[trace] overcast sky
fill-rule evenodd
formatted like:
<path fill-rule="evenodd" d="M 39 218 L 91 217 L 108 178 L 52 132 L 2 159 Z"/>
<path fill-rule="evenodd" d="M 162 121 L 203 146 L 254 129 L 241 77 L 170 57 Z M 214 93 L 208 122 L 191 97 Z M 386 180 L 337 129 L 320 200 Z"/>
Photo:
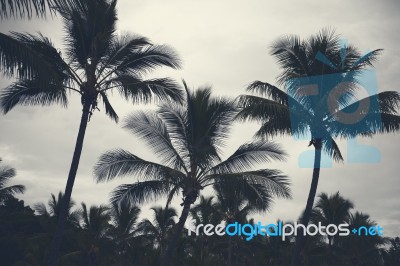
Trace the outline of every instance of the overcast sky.
<path fill-rule="evenodd" d="M 385 51 L 375 66 L 379 91 L 390 90 L 400 91 L 400 17 L 400 5 L 396 0 L 388 1 L 361 0 L 353 1 L 320 1 L 316 0 L 284 1 L 249 0 L 245 1 L 205 0 L 201 1 L 175 0 L 118 0 L 118 31 L 135 33 L 149 38 L 155 43 L 172 45 L 185 63 L 180 71 L 162 70 L 154 74 L 159 77 L 168 75 L 179 80 L 184 78 L 192 89 L 205 84 L 213 85 L 213 94 L 234 97 L 245 92 L 246 85 L 256 79 L 274 83 L 280 71 L 267 49 L 275 39 L 287 34 L 296 34 L 304 38 L 326 27 L 334 28 L 343 38 L 365 52 L 382 47 Z M 21 198 L 29 204 L 48 201 L 50 194 L 64 189 L 80 120 L 81 108 L 78 95 L 71 95 L 69 109 L 54 105 L 49 107 L 17 107 L 6 115 L 0 115 L 0 155 L 6 163 L 16 168 L 19 173 L 12 183 L 26 184 L 27 190 Z M 381 162 L 372 164 L 362 163 L 356 164 L 347 162 L 347 142 L 339 142 L 346 161 L 321 170 L 318 192 L 333 193 L 337 191 L 354 202 L 356 209 L 368 214 L 384 228 L 384 233 L 391 236 L 400 235 L 400 193 L 399 134 L 377 136 L 372 139 L 357 139 L 358 143 L 368 144 L 380 150 Z M 134 178 L 119 179 L 109 183 L 96 184 L 93 179 L 92 171 L 98 157 L 106 150 L 118 147 L 124 148 L 146 159 L 156 159 L 141 141 L 121 128 L 105 116 L 104 112 L 96 112 L 90 122 L 86 134 L 83 151 L 72 197 L 78 203 L 96 204 L 107 203 L 110 191 L 119 184 L 133 182 Z M 302 152 L 309 150 L 307 140 L 301 141 L 290 138 L 276 139 L 290 155 L 286 163 L 264 165 L 281 169 L 292 179 L 293 200 L 278 200 L 270 213 L 255 218 L 266 223 L 274 222 L 279 218 L 286 220 L 296 220 L 305 205 L 311 181 L 312 169 L 299 168 L 298 159 Z M 0 32 L 16 31 L 33 32 L 39 31 L 51 38 L 56 47 L 63 48 L 62 23 L 56 18 L 46 20 L 18 21 L 1 21 Z M 256 129 L 257 124 L 235 124 L 224 154 L 225 158 L 245 141 L 250 140 Z M 110 99 L 121 118 L 135 110 L 132 105 L 123 101 L 116 94 Z M 3 77 L 0 81 L 1 89 L 11 82 Z"/>

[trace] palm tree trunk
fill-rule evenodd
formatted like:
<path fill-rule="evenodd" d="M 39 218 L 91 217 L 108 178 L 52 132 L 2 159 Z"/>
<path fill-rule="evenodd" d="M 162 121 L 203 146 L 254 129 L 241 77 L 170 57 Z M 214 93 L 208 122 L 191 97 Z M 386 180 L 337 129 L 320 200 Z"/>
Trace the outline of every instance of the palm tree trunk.
<path fill-rule="evenodd" d="M 191 203 L 189 202 L 191 201 L 185 201 L 184 203 L 182 212 L 180 217 L 173 235 L 172 236 L 170 241 L 169 242 L 162 261 L 162 266 L 169 266 L 172 256 L 172 254 L 175 249 L 177 242 L 178 239 L 182 232 L 189 213 Z"/>
<path fill-rule="evenodd" d="M 84 103 L 83 108 L 79 130 L 72 160 L 63 199 L 61 203 L 61 207 L 60 214 L 54 238 L 52 243 L 50 255 L 49 266 L 56 266 L 60 250 L 66 220 L 68 212 L 68 207 L 70 203 L 71 196 L 74 183 L 79 164 L 81 154 L 82 150 L 85 133 L 89 117 L 90 109 L 90 103 Z"/>
<path fill-rule="evenodd" d="M 320 171 L 321 160 L 321 156 L 322 140 L 320 139 L 316 139 L 314 144 L 315 150 L 314 167 L 313 172 L 312 181 L 307 202 L 302 221 L 302 224 L 306 226 L 308 225 L 311 215 L 313 205 L 316 194 L 318 183 Z M 296 243 L 294 252 L 291 263 L 291 266 L 299 266 L 301 262 L 300 259 L 300 253 L 304 247 L 305 241 L 305 237 L 303 234 L 299 233 L 296 238 Z"/>

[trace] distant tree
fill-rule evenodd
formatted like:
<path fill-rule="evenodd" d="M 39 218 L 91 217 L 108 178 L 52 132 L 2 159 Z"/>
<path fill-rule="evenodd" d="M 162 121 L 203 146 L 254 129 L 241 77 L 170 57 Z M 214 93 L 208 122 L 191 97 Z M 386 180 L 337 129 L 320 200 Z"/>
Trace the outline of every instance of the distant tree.
<path fill-rule="evenodd" d="M 313 212 L 311 219 L 316 225 L 319 222 L 324 226 L 331 224 L 338 226 L 349 221 L 351 213 L 351 210 L 354 206 L 352 202 L 340 196 L 339 192 L 337 192 L 329 197 L 326 193 L 321 193 L 318 197 L 318 199 L 314 207 Z M 328 253 L 327 255 L 328 265 L 336 265 L 333 261 L 333 249 L 334 241 L 339 237 L 338 235 L 332 236 L 327 234 L 328 242 Z"/>
<path fill-rule="evenodd" d="M 102 244 L 102 240 L 104 240 L 109 232 L 110 228 L 109 222 L 111 218 L 108 212 L 108 207 L 103 205 L 97 206 L 92 206 L 88 209 L 85 203 L 81 203 L 81 209 L 79 210 L 81 227 L 82 227 L 86 240 L 87 265 L 92 266 L 98 265 L 99 261 L 100 254 L 105 251 L 101 249 Z"/>
<path fill-rule="evenodd" d="M 64 198 L 64 194 L 60 191 L 57 196 L 57 198 L 52 192 L 51 194 L 51 198 L 48 202 L 48 209 L 44 203 L 37 203 L 32 207 L 39 216 L 43 216 L 49 218 L 52 222 L 52 224 L 56 224 L 59 219 L 61 211 L 62 202 Z M 79 213 L 76 211 L 72 211 L 72 209 L 75 205 L 75 202 L 72 200 L 70 200 L 69 205 L 67 211 L 67 222 L 69 225 L 78 226 L 79 222 Z M 53 225 L 50 226 L 53 227 Z"/>
<path fill-rule="evenodd" d="M 154 207 L 150 209 L 154 212 L 153 220 L 145 219 L 140 222 L 139 227 L 144 235 L 152 239 L 152 241 L 158 248 L 160 252 L 160 258 L 164 254 L 165 248 L 167 244 L 168 237 L 170 236 L 172 230 L 176 223 L 174 218 L 177 217 L 177 213 L 175 209 L 171 207 L 167 206 L 165 208 L 159 207 Z"/>
<path fill-rule="evenodd" d="M 111 222 L 110 235 L 115 243 L 118 258 L 118 262 L 120 266 L 127 265 L 129 260 L 129 251 L 134 249 L 141 244 L 136 241 L 139 234 L 138 222 L 138 218 L 140 213 L 140 209 L 136 206 L 132 206 L 128 201 L 123 201 L 119 203 L 111 203 L 110 214 L 111 218 Z"/>
<path fill-rule="evenodd" d="M 386 252 L 383 253 L 384 261 L 384 265 L 387 266 L 393 266 L 400 265 L 400 239 L 399 237 L 395 237 L 395 238 L 390 239 L 390 245 L 386 251 Z"/>
<path fill-rule="evenodd" d="M 26 187 L 22 185 L 18 185 L 6 186 L 6 183 L 10 181 L 11 178 L 15 177 L 16 173 L 15 169 L 3 164 L 1 157 L 0 160 L 0 205 L 3 205 L 6 200 L 12 198 L 15 194 L 20 193 L 24 193 Z"/>

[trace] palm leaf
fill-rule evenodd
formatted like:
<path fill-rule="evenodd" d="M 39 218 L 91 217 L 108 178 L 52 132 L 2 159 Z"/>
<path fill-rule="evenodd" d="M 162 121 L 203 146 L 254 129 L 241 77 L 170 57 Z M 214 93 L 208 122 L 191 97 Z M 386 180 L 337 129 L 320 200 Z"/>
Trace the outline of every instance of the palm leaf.
<path fill-rule="evenodd" d="M 55 1 L 53 0 L 0 0 L 0 19 L 6 19 L 11 17 L 15 18 L 19 17 L 20 19 L 25 17 L 29 19 L 34 16 L 38 17 L 42 17 L 46 15 L 46 8 L 52 6 Z"/>
<path fill-rule="evenodd" d="M 21 80 L 14 83 L 3 90 L 0 94 L 0 106 L 5 114 L 8 112 L 18 104 L 23 105 L 49 105 L 54 103 L 58 103 L 65 107 L 67 106 L 68 102 L 66 91 L 60 84 L 54 83 L 48 83 L 45 87 L 39 79 L 35 79 L 33 80 Z"/>
<path fill-rule="evenodd" d="M 108 89 L 116 87 L 124 98 L 128 100 L 129 99 L 136 103 L 147 103 L 153 100 L 158 99 L 162 101 L 172 100 L 180 102 L 182 98 L 182 93 L 177 83 L 172 80 L 168 78 L 163 78 L 146 80 L 142 80 L 130 74 L 118 74 L 117 76 L 107 81 Z"/>
<path fill-rule="evenodd" d="M 183 175 L 182 173 L 166 166 L 144 160 L 122 149 L 114 149 L 116 150 L 109 151 L 103 154 L 96 165 L 94 171 L 97 182 L 107 181 L 121 176 L 132 175 L 139 178 L 161 180 L 179 180 Z"/>
<path fill-rule="evenodd" d="M 40 78 L 44 86 L 48 81 L 53 83 L 57 81 L 61 83 L 68 81 L 70 70 L 61 57 L 59 53 L 53 46 L 49 39 L 41 35 L 37 36 L 29 34 L 25 34 L 12 32 L 9 36 L 0 32 L 0 63 L 3 73 L 10 76 L 16 74 L 18 78 L 25 79 L 36 79 Z"/>
<path fill-rule="evenodd" d="M 168 131 L 165 125 L 161 119 L 155 114 L 147 114 L 143 112 L 140 112 L 136 114 L 132 114 L 127 118 L 125 123 L 123 127 L 127 129 L 146 141 L 148 145 L 162 160 L 162 163 L 177 169 L 179 169 L 188 172 L 184 162 L 175 148 L 173 144 Z"/>
<path fill-rule="evenodd" d="M 100 95 L 104 105 L 106 113 L 109 117 L 117 123 L 118 123 L 119 118 L 116 112 L 109 101 L 108 97 L 106 93 L 107 92 L 100 91 L 102 92 L 99 92 Z"/>
<path fill-rule="evenodd" d="M 224 161 L 210 169 L 210 172 L 216 174 L 235 173 L 247 170 L 257 164 L 269 162 L 272 160 L 285 160 L 286 153 L 275 143 L 271 142 L 258 141 L 241 145 L 233 154 Z"/>
<path fill-rule="evenodd" d="M 139 182 L 132 184 L 125 184 L 121 185 L 114 189 L 111 195 L 111 202 L 117 203 L 121 201 L 126 200 L 133 204 L 140 204 L 156 200 L 163 196 L 165 196 L 168 192 L 170 184 L 164 181 L 156 180 L 151 180 L 147 181 Z"/>

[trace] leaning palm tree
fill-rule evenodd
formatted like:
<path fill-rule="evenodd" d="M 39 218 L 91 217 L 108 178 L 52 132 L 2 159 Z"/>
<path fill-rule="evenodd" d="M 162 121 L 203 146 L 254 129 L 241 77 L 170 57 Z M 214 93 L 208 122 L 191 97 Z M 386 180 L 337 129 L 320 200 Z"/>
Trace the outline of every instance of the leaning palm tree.
<path fill-rule="evenodd" d="M 87 124 L 94 111 L 98 109 L 98 102 L 103 101 L 105 113 L 112 119 L 118 122 L 118 116 L 110 102 L 108 95 L 112 91 L 118 91 L 122 97 L 135 103 L 140 102 L 144 103 L 148 102 L 156 96 L 163 100 L 168 99 L 181 100 L 181 93 L 174 82 L 167 78 L 145 80 L 143 75 L 158 67 L 163 66 L 179 68 L 179 61 L 176 54 L 167 46 L 152 45 L 146 38 L 129 35 L 117 36 L 115 30 L 117 18 L 116 7 L 116 0 L 74 0 L 74 5 L 64 5 L 62 1 L 54 7 L 57 12 L 63 19 L 65 34 L 64 42 L 66 47 L 63 57 L 60 51 L 54 48 L 50 40 L 40 34 L 36 35 L 17 33 L 4 34 L 0 32 L 0 69 L 3 73 L 12 77 L 17 77 L 17 81 L 2 91 L 0 97 L 0 106 L 5 114 L 18 104 L 27 105 L 46 105 L 57 103 L 67 107 L 69 93 L 76 94 L 80 97 L 82 105 L 82 114 L 75 148 L 65 191 L 65 201 L 63 206 L 57 231 L 52 246 L 51 265 L 54 265 L 61 242 L 67 206 L 70 199 L 80 159 Z"/>
<path fill-rule="evenodd" d="M 185 83 L 186 98 L 183 104 L 166 103 L 162 105 L 154 112 L 143 112 L 129 116 L 125 123 L 125 127 L 146 141 L 149 146 L 161 160 L 161 163 L 147 161 L 125 150 L 119 149 L 106 152 L 100 158 L 95 168 L 95 175 L 98 182 L 111 180 L 119 176 L 133 175 L 139 179 L 134 183 L 121 185 L 114 190 L 112 196 L 112 201 L 119 201 L 128 198 L 133 202 L 139 204 L 146 201 L 156 200 L 162 196 L 167 196 L 167 204 L 177 195 L 181 195 L 183 208 L 178 222 L 167 247 L 163 260 L 163 266 L 169 265 L 172 254 L 188 216 L 191 207 L 204 189 L 224 181 L 233 181 L 254 195 L 261 202 L 266 202 L 271 195 L 288 198 L 290 194 L 287 178 L 278 171 L 272 171 L 268 169 L 249 171 L 254 164 L 267 162 L 272 159 L 283 160 L 285 154 L 275 143 L 255 142 L 241 145 L 234 154 L 222 162 L 220 152 L 224 142 L 228 136 L 230 126 L 237 109 L 232 101 L 221 98 L 211 98 L 211 88 L 202 88 L 190 93 Z"/>
<path fill-rule="evenodd" d="M 0 205 L 2 205 L 4 201 L 10 198 L 15 194 L 20 193 L 24 193 L 26 187 L 22 185 L 18 185 L 6 186 L 6 184 L 11 178 L 15 177 L 16 173 L 15 169 L 5 165 L 2 165 L 2 161 L 0 158 Z"/>
<path fill-rule="evenodd" d="M 283 70 L 278 79 L 278 85 L 285 85 L 285 91 L 269 83 L 258 81 L 251 83 L 247 89 L 259 95 L 241 95 L 238 102 L 243 108 L 238 115 L 239 119 L 254 119 L 263 123 L 256 135 L 264 139 L 280 135 L 304 136 L 310 134 L 311 138 L 309 146 L 313 145 L 315 150 L 314 167 L 311 185 L 302 223 L 308 224 L 311 214 L 320 174 L 321 154 L 323 150 L 336 161 L 342 161 L 343 157 L 335 140 L 336 137 L 345 138 L 352 138 L 358 136 L 371 136 L 377 133 L 393 132 L 400 130 L 400 117 L 397 112 L 400 102 L 400 94 L 393 91 L 387 91 L 361 99 L 356 98 L 363 71 L 375 61 L 382 50 L 374 50 L 364 55 L 360 54 L 356 48 L 350 45 L 341 47 L 339 37 L 332 31 L 323 29 L 320 33 L 302 41 L 298 36 L 285 37 L 278 40 L 271 46 L 271 52 Z M 300 252 L 304 245 L 304 235 L 298 234 L 292 265 L 298 265 Z M 375 101 L 378 106 L 372 107 Z M 312 86 L 315 82 L 319 87 Z"/>

